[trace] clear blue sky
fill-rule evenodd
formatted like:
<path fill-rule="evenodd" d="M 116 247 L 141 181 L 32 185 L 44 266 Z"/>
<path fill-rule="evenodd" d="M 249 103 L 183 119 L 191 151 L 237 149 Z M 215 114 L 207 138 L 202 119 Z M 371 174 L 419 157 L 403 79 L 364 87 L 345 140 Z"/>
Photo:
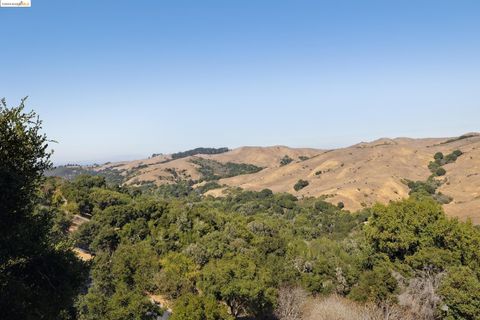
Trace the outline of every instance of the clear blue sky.
<path fill-rule="evenodd" d="M 48 137 L 58 141 L 54 160 L 58 163 L 113 160 L 146 156 L 152 153 L 179 151 L 199 146 L 283 145 L 328 148 L 383 137 L 409 136 L 413 137 L 452 136 L 480 129 L 480 1 L 386 1 L 218 0 L 71 1 L 33 0 L 31 9 L 0 9 L 1 42 L 0 55 L 0 95 L 15 105 L 23 95 L 30 95 L 28 106 L 41 114 Z"/>

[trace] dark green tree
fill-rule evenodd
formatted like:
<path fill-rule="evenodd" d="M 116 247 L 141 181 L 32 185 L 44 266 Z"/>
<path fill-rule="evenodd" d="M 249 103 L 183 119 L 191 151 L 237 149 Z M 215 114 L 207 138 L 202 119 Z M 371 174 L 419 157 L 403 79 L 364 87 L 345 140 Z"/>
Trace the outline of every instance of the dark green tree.
<path fill-rule="evenodd" d="M 51 166 L 47 137 L 41 133 L 42 123 L 34 112 L 24 112 L 24 98 L 18 107 L 9 108 L 3 98 L 0 104 L 0 314 L 3 319 L 56 319 L 69 318 L 73 313 L 72 302 L 84 280 L 83 265 L 67 247 L 57 245 L 58 233 L 52 236 L 53 210 L 39 210 L 38 204 L 40 200 L 37 192 L 43 180 L 43 172 Z"/>
<path fill-rule="evenodd" d="M 298 182 L 294 185 L 294 190 L 297 191 L 298 191 L 304 188 L 309 185 L 309 182 L 305 180 L 300 179 L 300 180 L 296 181 Z"/>
<path fill-rule="evenodd" d="M 434 159 L 438 161 L 439 161 L 443 159 L 444 157 L 443 153 L 441 152 L 437 152 L 436 154 L 435 152 Z"/>
<path fill-rule="evenodd" d="M 435 171 L 436 176 L 437 175 L 438 176 L 442 176 L 446 174 L 446 170 L 443 168 L 441 167 L 439 168 Z"/>
<path fill-rule="evenodd" d="M 211 296 L 200 296 L 190 293 L 182 296 L 175 302 L 174 311 L 171 320 L 233 320 L 233 316 L 229 315 L 225 307 L 218 302 L 217 302 L 215 298 Z"/>
<path fill-rule="evenodd" d="M 448 270 L 447 275 L 444 280 L 443 280 L 439 291 L 442 296 L 445 307 L 441 308 L 444 318 L 448 320 L 467 320 L 480 319 L 480 282 L 478 276 L 469 267 L 456 267 Z"/>

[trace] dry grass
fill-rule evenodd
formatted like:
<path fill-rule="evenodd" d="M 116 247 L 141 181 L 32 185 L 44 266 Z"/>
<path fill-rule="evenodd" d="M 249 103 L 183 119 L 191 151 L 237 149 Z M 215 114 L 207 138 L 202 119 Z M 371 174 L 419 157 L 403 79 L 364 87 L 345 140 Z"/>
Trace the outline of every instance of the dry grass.
<path fill-rule="evenodd" d="M 73 251 L 81 260 L 85 261 L 89 261 L 93 259 L 93 256 L 89 253 L 79 248 L 74 248 Z"/>
<path fill-rule="evenodd" d="M 288 286 L 280 288 L 277 303 L 278 304 L 275 313 L 276 317 L 280 320 L 302 320 L 302 309 L 305 303 L 307 296 L 306 291 L 299 287 L 293 287 Z"/>
<path fill-rule="evenodd" d="M 363 305 L 335 295 L 333 295 L 328 297 L 320 299 L 312 299 L 306 304 L 302 319 L 305 320 L 416 320 L 413 316 L 399 307 L 386 305 L 384 306 L 379 306 L 372 304 Z"/>
<path fill-rule="evenodd" d="M 444 273 L 436 273 L 429 269 L 425 269 L 417 274 L 415 277 L 406 281 L 400 275 L 396 276 L 397 279 L 403 288 L 401 293 L 398 298 L 399 304 L 405 307 L 413 313 L 418 320 L 432 320 L 436 319 L 436 313 L 438 305 L 441 303 L 441 297 L 436 293 Z"/>
<path fill-rule="evenodd" d="M 473 135 L 467 139 L 453 140 L 448 138 L 428 139 L 414 139 L 402 138 L 378 140 L 329 151 L 303 148 L 290 148 L 281 146 L 267 147 L 241 147 L 225 153 L 214 155 L 196 155 L 200 157 L 225 163 L 230 162 L 252 164 L 266 168 L 257 173 L 238 176 L 219 180 L 220 184 L 252 190 L 260 190 L 268 188 L 275 192 L 289 192 L 300 197 L 305 196 L 328 196 L 327 200 L 334 204 L 343 202 L 347 210 L 357 210 L 376 202 L 387 203 L 391 200 L 398 200 L 408 196 L 409 188 L 401 181 L 405 179 L 416 180 L 425 180 L 431 174 L 427 167 L 436 152 L 449 153 L 458 148 L 465 153 L 454 163 L 444 165 L 447 172 L 445 176 L 446 183 L 440 187 L 439 191 L 454 198 L 452 202 L 444 206 L 446 214 L 464 219 L 471 218 L 474 223 L 480 223 L 480 192 L 478 186 L 480 182 L 480 135 Z M 133 176 L 127 183 L 134 184 L 138 181 L 150 181 L 159 184 L 171 183 L 175 180 L 172 174 L 174 172 L 182 177 L 195 180 L 200 177 L 196 165 L 191 162 L 191 157 L 184 158 L 164 163 L 171 156 L 166 155 L 155 158 L 112 164 L 96 168 L 96 170 L 108 167 Z M 293 190 L 293 186 L 300 179 L 309 181 L 309 186 L 298 191 Z M 280 160 L 285 154 L 295 160 L 287 166 L 280 166 Z M 223 196 L 221 189 L 208 193 L 215 196 Z M 306 161 L 299 161 L 301 156 L 309 157 Z M 453 142 L 442 143 L 449 140 Z"/>

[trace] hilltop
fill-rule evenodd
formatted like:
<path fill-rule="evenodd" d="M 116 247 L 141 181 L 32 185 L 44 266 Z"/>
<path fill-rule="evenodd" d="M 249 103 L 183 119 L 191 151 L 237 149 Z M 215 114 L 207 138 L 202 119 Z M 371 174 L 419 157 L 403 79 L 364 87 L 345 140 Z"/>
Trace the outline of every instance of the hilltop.
<path fill-rule="evenodd" d="M 292 148 L 284 146 L 260 147 L 242 147 L 231 150 L 224 148 L 217 149 L 201 148 L 180 153 L 164 155 L 158 154 L 146 159 L 106 164 L 92 167 L 81 167 L 85 171 L 109 176 L 115 180 L 130 185 L 169 184 L 181 181 L 190 181 L 194 188 L 211 181 L 217 182 L 216 188 L 205 193 L 214 196 L 223 196 L 232 186 L 248 190 L 261 190 L 267 188 L 275 192 L 287 192 L 299 197 L 321 197 L 334 204 L 342 203 L 347 210 L 356 210 L 370 206 L 377 202 L 385 203 L 407 197 L 410 190 L 407 181 L 426 181 L 432 173 L 428 167 L 435 154 L 440 152 L 446 155 L 458 149 L 463 153 L 454 162 L 443 164 L 446 174 L 435 178 L 439 185 L 437 192 L 450 198 L 444 205 L 447 214 L 465 219 L 469 217 L 476 223 L 480 222 L 480 134 L 470 133 L 459 137 L 414 139 L 410 138 L 384 138 L 369 142 L 362 142 L 349 147 L 327 150 L 308 148 Z M 301 179 L 305 184 L 294 188 Z"/>

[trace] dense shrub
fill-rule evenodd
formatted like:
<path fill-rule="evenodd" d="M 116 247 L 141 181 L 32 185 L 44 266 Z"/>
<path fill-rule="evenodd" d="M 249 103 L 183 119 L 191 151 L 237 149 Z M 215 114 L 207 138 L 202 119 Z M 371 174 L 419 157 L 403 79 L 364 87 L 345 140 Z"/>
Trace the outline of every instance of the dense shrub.
<path fill-rule="evenodd" d="M 298 191 L 304 188 L 309 185 L 309 182 L 305 180 L 300 179 L 294 186 L 294 190 L 297 191 Z"/>
<path fill-rule="evenodd" d="M 214 181 L 210 181 L 199 187 L 198 188 L 197 190 L 202 194 L 203 194 L 209 191 L 209 190 L 213 190 L 216 189 L 221 188 L 221 185 L 218 183 Z"/>
<path fill-rule="evenodd" d="M 431 179 L 430 179 L 425 182 L 421 181 L 409 181 L 407 184 L 410 190 L 410 195 L 415 194 L 422 194 L 426 195 L 430 194 L 431 195 L 435 194 L 438 184 L 437 182 Z"/>
<path fill-rule="evenodd" d="M 434 159 L 437 161 L 439 161 L 443 159 L 444 157 L 443 153 L 441 152 L 437 152 L 436 154 L 435 152 Z"/>
<path fill-rule="evenodd" d="M 201 175 L 203 180 L 209 181 L 241 175 L 255 173 L 261 171 L 263 168 L 256 166 L 252 164 L 236 163 L 231 162 L 223 163 L 214 160 L 201 158 L 191 159 L 193 163 L 199 166 L 197 170 L 198 170 Z"/>
<path fill-rule="evenodd" d="M 358 283 L 352 290 L 349 296 L 354 300 L 366 302 L 367 301 L 371 301 L 376 303 L 385 302 L 391 302 L 395 301 L 398 290 L 397 280 L 392 276 L 391 269 L 387 266 L 376 266 L 371 270 L 367 270 L 361 275 Z"/>
<path fill-rule="evenodd" d="M 280 161 L 280 166 L 284 166 L 289 164 L 289 163 L 293 162 L 293 160 L 290 156 L 286 155 L 284 155 L 284 156 Z"/>
<path fill-rule="evenodd" d="M 469 267 L 455 267 L 447 270 L 447 275 L 441 285 L 439 293 L 441 294 L 444 303 L 446 307 L 441 308 L 441 312 L 445 320 L 455 320 L 480 319 L 480 281 L 478 277 L 478 273 L 473 272 Z"/>
<path fill-rule="evenodd" d="M 233 320 L 234 318 L 230 315 L 228 313 L 225 307 L 221 304 L 212 296 L 201 296 L 190 293 L 182 296 L 177 300 L 174 307 L 175 311 L 171 317 L 171 320 Z"/>
<path fill-rule="evenodd" d="M 444 168 L 440 167 L 441 168 L 436 169 L 435 174 L 438 176 L 442 176 L 446 174 L 446 170 Z"/>

